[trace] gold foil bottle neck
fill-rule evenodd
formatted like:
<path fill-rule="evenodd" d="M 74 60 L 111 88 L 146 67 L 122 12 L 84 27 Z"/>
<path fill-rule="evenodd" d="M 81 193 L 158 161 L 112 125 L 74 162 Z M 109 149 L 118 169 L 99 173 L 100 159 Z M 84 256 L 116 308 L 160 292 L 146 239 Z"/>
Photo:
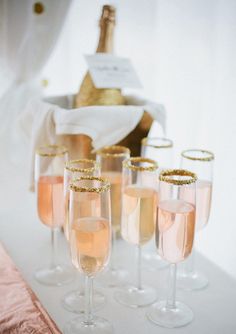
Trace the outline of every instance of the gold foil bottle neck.
<path fill-rule="evenodd" d="M 113 22 L 115 25 L 115 22 L 116 10 L 114 6 L 108 5 L 104 5 L 103 7 L 101 16 L 100 21 L 100 25 L 107 22 Z"/>
<path fill-rule="evenodd" d="M 96 52 L 103 53 L 113 53 L 113 39 L 115 22 L 115 18 L 116 12 L 115 7 L 108 5 L 104 5 L 103 7 L 101 16 L 99 24 L 100 28 L 100 34 L 98 44 L 96 51 Z"/>

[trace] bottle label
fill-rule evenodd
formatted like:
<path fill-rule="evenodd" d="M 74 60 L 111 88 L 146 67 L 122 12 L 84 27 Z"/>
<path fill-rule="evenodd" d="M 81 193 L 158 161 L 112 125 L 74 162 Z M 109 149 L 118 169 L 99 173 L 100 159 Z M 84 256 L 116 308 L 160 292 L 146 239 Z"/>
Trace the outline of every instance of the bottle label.
<path fill-rule="evenodd" d="M 130 60 L 131 59 L 118 57 L 110 54 L 104 53 L 97 53 L 93 55 L 85 55 L 85 58 L 88 65 L 88 69 L 92 78 L 94 84 L 96 88 L 115 88 L 119 89 L 126 88 L 143 88 L 137 74 Z"/>

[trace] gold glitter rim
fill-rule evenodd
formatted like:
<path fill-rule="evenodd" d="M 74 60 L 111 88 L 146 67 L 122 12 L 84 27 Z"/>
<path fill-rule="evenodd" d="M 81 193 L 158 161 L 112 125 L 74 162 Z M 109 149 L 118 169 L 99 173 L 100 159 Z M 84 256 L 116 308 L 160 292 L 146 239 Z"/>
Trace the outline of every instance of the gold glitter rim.
<path fill-rule="evenodd" d="M 158 165 L 156 161 L 153 160 L 148 158 L 138 157 L 133 157 L 128 159 L 127 158 L 124 162 L 123 160 L 123 167 L 127 168 L 131 170 L 138 171 L 154 171 L 158 169 Z M 151 166 L 146 167 L 140 166 L 136 166 L 131 163 L 133 162 L 146 162 L 152 164 Z"/>
<path fill-rule="evenodd" d="M 51 157 L 65 155 L 63 154 L 68 153 L 68 149 L 64 146 L 56 145 L 44 145 L 46 146 L 42 146 L 36 149 L 36 154 L 37 154 L 43 157 Z M 60 149 L 60 151 L 56 153 L 47 153 L 43 150 L 47 149 L 48 148 Z"/>
<path fill-rule="evenodd" d="M 173 146 L 173 141 L 170 139 L 162 137 L 146 137 L 142 139 L 141 142 L 142 145 L 145 146 L 156 148 L 172 148 Z M 155 139 L 164 141 L 168 143 L 167 145 L 162 145 L 148 144 L 148 140 L 155 140 Z"/>
<path fill-rule="evenodd" d="M 194 183 L 197 181 L 197 175 L 194 173 L 187 170 L 181 169 L 171 169 L 167 170 L 163 170 L 160 174 L 159 177 L 159 180 L 165 182 L 170 183 L 176 185 L 185 185 L 189 184 Z M 169 177 L 172 176 L 189 176 L 190 178 L 191 179 L 183 180 L 176 180 Z"/>
<path fill-rule="evenodd" d="M 114 145 L 110 146 L 106 146 L 94 152 L 97 154 L 103 157 L 114 157 L 114 158 L 118 157 L 122 157 L 127 155 L 128 153 L 130 156 L 130 149 L 124 146 Z M 117 153 L 114 152 L 117 151 L 121 151 L 119 150 L 123 150 L 123 152 Z M 112 152 L 106 152 L 104 151 L 109 150 L 114 151 Z"/>
<path fill-rule="evenodd" d="M 108 180 L 104 178 L 100 177 L 88 176 L 84 176 L 72 180 L 72 181 L 70 184 L 70 189 L 76 192 L 86 192 L 99 193 L 104 192 L 110 189 L 110 184 Z M 100 181 L 101 183 L 105 183 L 100 187 L 80 187 L 75 184 L 77 182 L 82 180 L 91 180 Z"/>
<path fill-rule="evenodd" d="M 96 160 L 88 159 L 79 159 L 75 160 L 71 160 L 65 163 L 65 169 L 71 172 L 75 172 L 88 173 L 96 171 L 94 170 L 99 170 L 100 165 Z M 85 168 L 73 167 L 72 165 L 78 163 L 91 163 L 94 165 L 91 167 Z"/>
<path fill-rule="evenodd" d="M 211 151 L 198 149 L 187 149 L 189 150 L 184 150 L 181 154 L 181 156 L 187 159 L 195 161 L 204 161 L 208 162 L 214 160 L 214 155 Z M 208 156 L 200 158 L 201 157 L 194 157 L 190 155 L 186 154 L 187 153 L 189 152 L 200 152 L 204 154 L 208 154 Z"/>

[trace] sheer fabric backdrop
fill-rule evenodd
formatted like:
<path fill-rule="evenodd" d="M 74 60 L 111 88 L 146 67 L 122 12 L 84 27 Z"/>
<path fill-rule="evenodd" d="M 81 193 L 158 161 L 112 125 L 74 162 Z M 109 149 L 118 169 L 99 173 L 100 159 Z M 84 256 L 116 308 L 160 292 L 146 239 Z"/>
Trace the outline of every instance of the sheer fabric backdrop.
<path fill-rule="evenodd" d="M 28 139 L 19 125 L 18 120 L 26 105 L 31 98 L 42 95 L 42 86 L 40 80 L 40 72 L 48 59 L 54 47 L 62 29 L 71 1 L 72 0 L 45 0 L 41 2 L 42 8 L 42 13 L 36 13 L 34 9 L 35 1 L 29 0 L 24 0 L 20 1 L 14 0 L 0 0 L 0 84 L 1 88 L 0 93 L 0 115 L 1 119 L 0 128 L 0 133 L 2 136 L 0 147 L 6 154 L 10 154 L 10 159 L 19 165 L 20 157 L 27 155 Z M 15 153 L 9 150 L 9 145 L 16 147 Z M 25 141 L 25 145 L 20 145 L 20 141 Z M 8 149 L 5 148 L 8 144 Z"/>

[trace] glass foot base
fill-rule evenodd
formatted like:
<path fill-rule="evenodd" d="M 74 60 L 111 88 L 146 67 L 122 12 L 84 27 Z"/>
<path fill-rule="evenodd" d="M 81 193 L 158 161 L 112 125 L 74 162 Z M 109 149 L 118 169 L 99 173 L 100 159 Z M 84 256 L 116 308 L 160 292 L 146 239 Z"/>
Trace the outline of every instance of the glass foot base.
<path fill-rule="evenodd" d="M 127 284 L 128 272 L 120 268 L 118 269 L 109 269 L 103 272 L 99 276 L 97 279 L 97 283 L 98 283 L 105 287 L 114 287 L 125 286 L 123 285 Z"/>
<path fill-rule="evenodd" d="M 172 328 L 185 326 L 193 320 L 193 313 L 191 309 L 189 307 L 182 303 L 178 302 L 176 302 L 176 308 L 172 309 L 170 309 L 166 308 L 166 301 L 160 301 L 152 306 L 148 311 L 147 314 L 147 318 L 152 322 L 160 326 L 168 328 Z"/>
<path fill-rule="evenodd" d="M 75 277 L 75 273 L 73 269 L 69 266 L 63 265 L 58 265 L 58 266 L 51 268 L 42 269 L 37 271 L 34 276 L 37 281 L 42 284 L 50 286 L 59 286 L 67 284 L 73 281 Z"/>
<path fill-rule="evenodd" d="M 144 288 L 140 289 L 133 287 L 128 287 L 122 290 L 117 291 L 114 293 L 114 297 L 118 303 L 134 308 L 143 307 L 149 305 L 153 303 L 157 300 L 157 291 L 153 288 L 145 286 L 142 287 Z"/>
<path fill-rule="evenodd" d="M 197 272 L 192 272 L 194 273 L 186 274 L 181 274 L 183 273 L 178 274 L 177 279 L 177 287 L 184 290 L 189 291 L 200 290 L 206 288 L 209 282 L 207 278 L 204 274 Z"/>
<path fill-rule="evenodd" d="M 105 319 L 98 317 L 94 317 L 92 322 L 91 323 L 85 322 L 84 316 L 81 316 L 76 318 L 69 322 L 65 325 L 63 333 L 66 334 L 84 334 L 88 333 L 97 334 L 112 334 L 113 332 L 113 328 L 111 324 Z"/>
<path fill-rule="evenodd" d="M 143 260 L 143 268 L 144 266 L 147 270 L 154 271 L 162 269 L 168 267 L 169 264 L 160 257 L 157 253 L 158 252 L 143 252 L 142 256 Z"/>
<path fill-rule="evenodd" d="M 62 300 L 62 304 L 65 309 L 70 312 L 77 313 L 84 313 L 85 309 L 85 295 L 83 291 L 75 290 L 68 293 L 64 296 Z M 103 308 L 105 304 L 106 300 L 105 296 L 101 293 L 95 290 L 93 294 L 93 311 L 97 311 Z"/>

